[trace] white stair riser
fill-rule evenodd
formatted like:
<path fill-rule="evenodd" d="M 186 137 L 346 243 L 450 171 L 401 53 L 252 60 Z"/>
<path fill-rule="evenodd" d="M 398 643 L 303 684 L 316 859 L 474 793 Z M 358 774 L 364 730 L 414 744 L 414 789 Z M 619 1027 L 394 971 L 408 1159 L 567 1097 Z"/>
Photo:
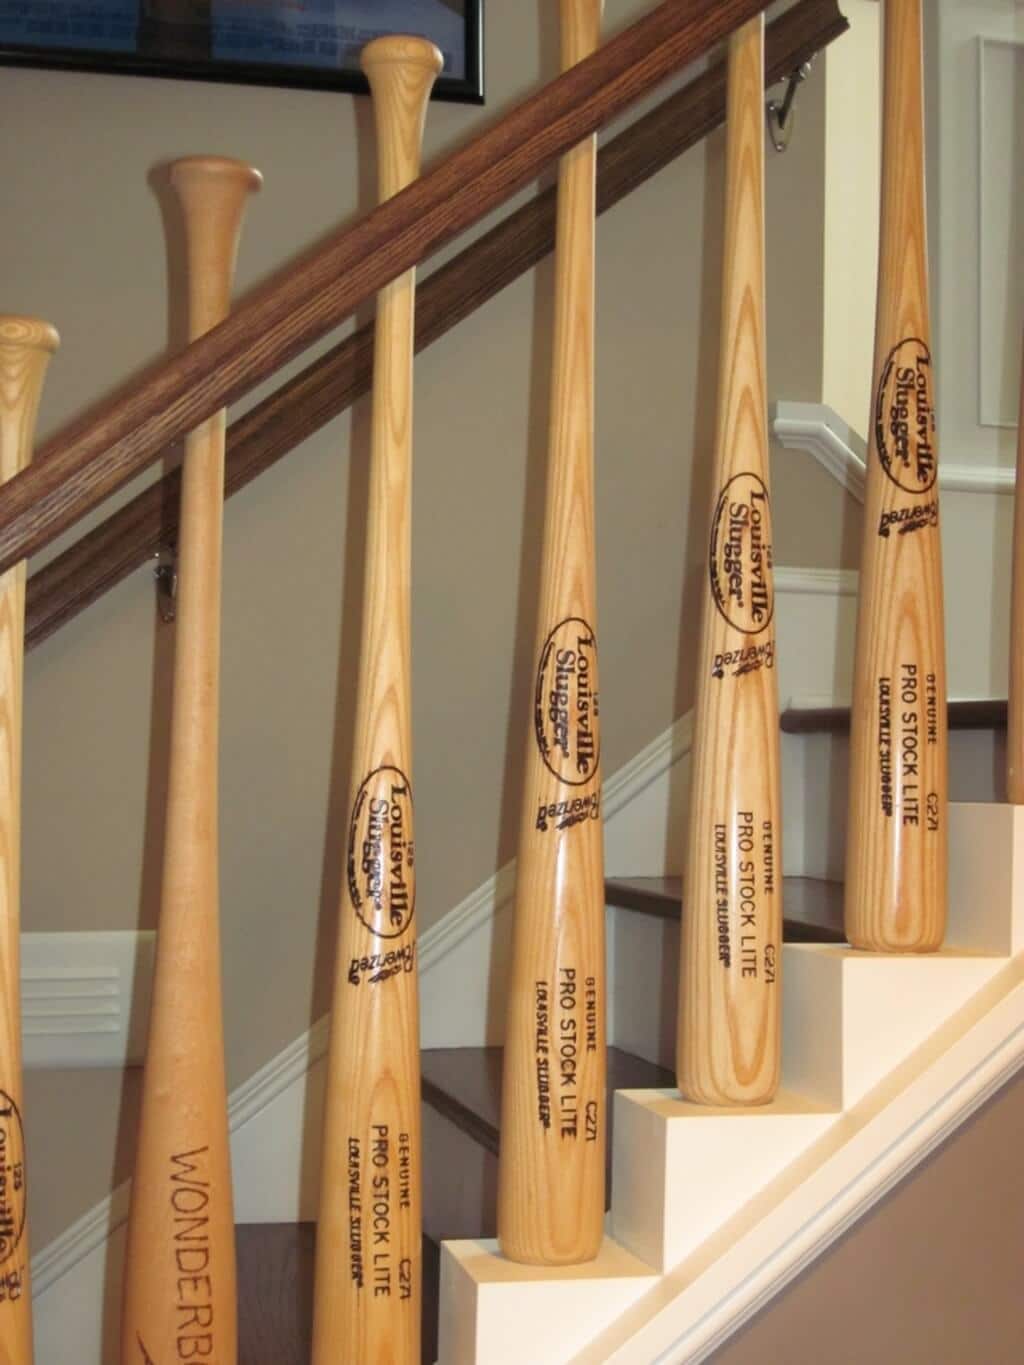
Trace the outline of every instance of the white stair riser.
<path fill-rule="evenodd" d="M 832 944 L 788 944 L 783 954 L 783 1085 L 775 1102 L 756 1110 L 713 1110 L 682 1102 L 676 1090 L 619 1092 L 615 1104 L 611 1232 L 598 1263 L 572 1272 L 509 1266 L 491 1242 L 454 1243 L 443 1248 L 440 1365 L 502 1365 L 506 1361 L 638 1364 L 700 1360 L 930 1150 L 1024 1061 L 1024 807 L 956 804 L 950 808 L 951 890 L 948 948 L 928 955 L 869 954 Z M 668 920 L 618 909 L 609 913 L 614 1040 L 670 1065 L 677 930 Z"/>

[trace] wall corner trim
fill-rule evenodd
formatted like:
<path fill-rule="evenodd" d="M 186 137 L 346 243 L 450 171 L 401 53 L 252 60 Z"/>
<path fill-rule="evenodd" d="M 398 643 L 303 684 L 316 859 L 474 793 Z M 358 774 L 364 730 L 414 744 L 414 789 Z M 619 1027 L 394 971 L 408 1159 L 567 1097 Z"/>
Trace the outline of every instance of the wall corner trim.
<path fill-rule="evenodd" d="M 770 405 L 769 415 L 771 434 L 782 447 L 809 453 L 856 501 L 863 502 L 866 460 L 865 440 L 827 405 L 807 402 L 778 401 Z M 943 465 L 940 452 L 940 487 L 943 491 L 971 493 L 1009 493 L 1014 489 L 1015 475 L 1013 468 L 988 464 Z"/>

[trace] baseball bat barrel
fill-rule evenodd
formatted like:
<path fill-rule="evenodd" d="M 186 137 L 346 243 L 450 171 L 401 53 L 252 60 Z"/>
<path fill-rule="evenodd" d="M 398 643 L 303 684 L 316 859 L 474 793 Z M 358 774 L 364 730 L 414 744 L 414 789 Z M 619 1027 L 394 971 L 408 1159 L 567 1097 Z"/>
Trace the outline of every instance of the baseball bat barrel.
<path fill-rule="evenodd" d="M 763 20 L 759 15 L 736 31 L 729 40 L 722 310 L 716 430 L 711 487 L 711 521 L 698 659 L 687 852 L 684 880 L 677 1031 L 677 1080 L 684 1097 L 713 1105 L 754 1105 L 770 1101 L 778 1085 L 780 1048 L 781 826 L 779 734 L 765 372 Z"/>
<path fill-rule="evenodd" d="M 0 576 L 0 864 L 0 1132 L 3 1142 L 3 1183 L 0 1192 L 0 1365 L 31 1365 L 33 1353 L 25 1146 L 22 1122 L 23 1096 L 20 997 L 20 824 L 25 568 L 24 560 Z M 32 318 L 0 315 L 0 480 L 5 481 L 27 466 L 31 457 L 36 416 L 47 365 L 60 340 L 51 325 Z"/>
<path fill-rule="evenodd" d="M 175 647 L 165 837 L 154 980 L 128 1227 L 122 1312 L 122 1365 L 197 1357 L 234 1365 L 237 1353 L 236 1272 L 222 1017 L 219 936 L 217 769 L 221 554 L 225 413 L 212 416 L 186 438 L 182 476 Z M 190 157 L 173 162 L 169 175 L 185 228 L 190 340 L 213 328 L 227 313 L 242 215 L 248 195 L 261 185 L 260 173 L 244 163 L 217 157 Z"/>
<path fill-rule="evenodd" d="M 1024 804 L 1024 348 L 1022 348 L 1022 368 L 1018 427 L 1012 551 L 1010 642 L 1010 662 L 1008 704 L 1007 762 L 1007 800 L 1014 804 Z"/>
<path fill-rule="evenodd" d="M 378 295 L 375 337 L 364 610 L 357 696 L 345 883 L 342 889 L 327 1071 L 314 1296 L 313 1365 L 336 1365 L 344 1360 L 419 1365 L 422 1291 L 420 1094 L 410 687 L 410 567 L 412 380 L 415 274 L 410 269 Z M 385 200 L 417 177 L 427 100 L 443 60 L 437 48 L 422 38 L 391 36 L 369 42 L 360 59 L 371 86 L 377 129 L 380 197 Z"/>
<path fill-rule="evenodd" d="M 503 1074 L 502 1133 L 498 1186 L 498 1236 L 503 1254 L 522 1263 L 558 1265 L 594 1259 L 602 1244 L 606 1128 L 605 971 L 599 698 L 596 637 L 593 478 L 594 267 L 595 138 L 590 137 L 563 157 L 559 167 L 555 265 L 552 385 L 532 723 L 527 737 Z M 561 0 L 562 66 L 567 69 L 594 51 L 600 40 L 601 0 Z"/>
<path fill-rule="evenodd" d="M 945 932 L 947 887 L 947 702 L 934 398 L 929 315 L 924 156 L 922 17 L 920 0 L 890 0 L 884 6 L 884 67 L 880 241 L 873 381 L 860 568 L 851 723 L 845 902 L 845 933 L 854 947 L 888 952 L 936 950 Z"/>

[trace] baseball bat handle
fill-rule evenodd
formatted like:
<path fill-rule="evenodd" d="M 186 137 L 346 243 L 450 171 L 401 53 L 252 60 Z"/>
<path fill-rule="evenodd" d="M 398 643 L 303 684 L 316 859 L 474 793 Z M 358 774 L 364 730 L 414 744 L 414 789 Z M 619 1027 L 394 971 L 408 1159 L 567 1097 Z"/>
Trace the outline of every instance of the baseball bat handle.
<path fill-rule="evenodd" d="M 233 1365 L 237 1355 L 236 1273 L 223 1036 L 219 934 L 217 780 L 221 540 L 224 473 L 224 411 L 212 415 L 186 438 L 182 478 L 175 644 L 164 855 L 153 988 L 129 1219 L 122 1312 L 122 1361 L 178 1359 L 185 1352 Z M 191 340 L 217 324 L 227 313 L 241 221 L 247 198 L 262 183 L 258 172 L 243 163 L 219 157 L 190 157 L 173 162 L 169 175 L 185 228 L 189 333 Z M 182 1288 L 193 1275 L 189 1313 L 183 1315 Z M 179 1237 L 186 1225 L 192 1229 L 188 1242 Z"/>
<path fill-rule="evenodd" d="M 411 738 L 410 643 L 412 380 L 415 272 L 410 269 L 377 295 L 363 617 L 353 750 L 353 771 L 327 1066 L 314 1298 L 312 1365 L 335 1365 L 341 1361 L 387 1361 L 394 1365 L 418 1365 L 421 1355 L 422 1265 L 420 1099 Z M 380 199 L 396 194 L 417 176 L 428 95 L 443 62 L 440 52 L 425 39 L 390 35 L 367 44 L 360 61 L 371 85 L 377 134 Z"/>
<path fill-rule="evenodd" d="M 0 1234 L 0 1360 L 5 1365 L 32 1365 L 33 1354 L 25 1144 L 22 1122 L 23 1092 L 20 999 L 20 818 L 25 564 L 23 560 L 0 577 L 0 877 L 0 1130 L 4 1150 L 3 1225 Z M 47 364 L 60 342 L 55 329 L 38 319 L 0 315 L 0 479 L 7 481 L 30 462 L 37 411 Z"/>
<path fill-rule="evenodd" d="M 778 1086 L 780 1067 L 781 810 L 771 508 L 766 407 L 764 241 L 763 20 L 759 15 L 732 34 L 729 46 L 722 320 L 710 531 L 699 650 L 687 854 L 685 864 L 677 1035 L 677 1078 L 683 1096 L 706 1105 L 749 1105 L 769 1102 Z"/>
<path fill-rule="evenodd" d="M 559 0 L 561 64 L 564 72 L 596 51 L 600 43 L 602 14 L 604 0 Z"/>
<path fill-rule="evenodd" d="M 946 924 L 948 764 L 947 701 L 937 447 L 929 306 L 925 189 L 922 0 L 898 0 L 883 7 L 883 84 L 880 243 L 873 374 L 874 393 L 869 425 L 851 715 L 849 796 L 844 917 L 846 934 L 852 947 L 885 952 L 935 951 L 942 945 Z"/>
<path fill-rule="evenodd" d="M 498 1235 L 503 1253 L 516 1262 L 552 1265 L 581 1263 L 595 1258 L 602 1244 L 606 1129 L 605 966 L 598 653 L 596 639 L 593 467 L 595 137 L 588 137 L 564 155 L 559 163 L 550 415 L 532 716 L 526 742 L 503 1073 L 502 1138 L 498 1185 Z M 565 70 L 595 51 L 600 39 L 600 0 L 561 0 L 561 61 Z"/>

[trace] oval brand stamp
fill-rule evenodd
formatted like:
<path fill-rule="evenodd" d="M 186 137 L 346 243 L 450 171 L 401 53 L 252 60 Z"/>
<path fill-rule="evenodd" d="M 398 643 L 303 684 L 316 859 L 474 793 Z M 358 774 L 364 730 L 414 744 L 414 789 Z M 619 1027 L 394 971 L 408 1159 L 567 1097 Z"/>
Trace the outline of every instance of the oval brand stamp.
<path fill-rule="evenodd" d="M 355 800 L 348 842 L 347 871 L 350 896 L 357 916 L 369 931 L 379 938 L 397 938 L 407 929 L 413 918 L 415 902 L 415 888 L 412 791 L 410 781 L 398 767 L 385 765 L 373 771 L 361 784 Z"/>
<path fill-rule="evenodd" d="M 597 651 L 594 633 L 586 620 L 571 616 L 559 623 L 548 635 L 541 652 L 536 681 L 534 714 L 536 742 L 546 767 L 559 780 L 575 786 L 587 783 L 598 770 L 600 750 L 599 700 L 597 686 Z"/>
<path fill-rule="evenodd" d="M 718 611 L 730 626 L 749 635 L 758 634 L 770 625 L 774 610 L 774 593 L 772 575 L 772 530 L 770 496 L 764 482 L 754 473 L 740 473 L 729 480 L 722 491 L 715 509 L 710 542 L 709 567 L 710 586 Z"/>
<path fill-rule="evenodd" d="M 18 1248 L 24 1232 L 26 1213 L 25 1154 L 23 1129 L 20 1113 L 13 1099 L 0 1089 L 0 1266 L 10 1258 Z"/>
<path fill-rule="evenodd" d="M 937 471 L 931 358 L 928 346 L 920 338 L 910 337 L 897 344 L 887 356 L 879 377 L 875 407 L 875 438 L 880 462 L 886 474 L 901 490 L 916 494 L 927 492 L 935 482 Z"/>

